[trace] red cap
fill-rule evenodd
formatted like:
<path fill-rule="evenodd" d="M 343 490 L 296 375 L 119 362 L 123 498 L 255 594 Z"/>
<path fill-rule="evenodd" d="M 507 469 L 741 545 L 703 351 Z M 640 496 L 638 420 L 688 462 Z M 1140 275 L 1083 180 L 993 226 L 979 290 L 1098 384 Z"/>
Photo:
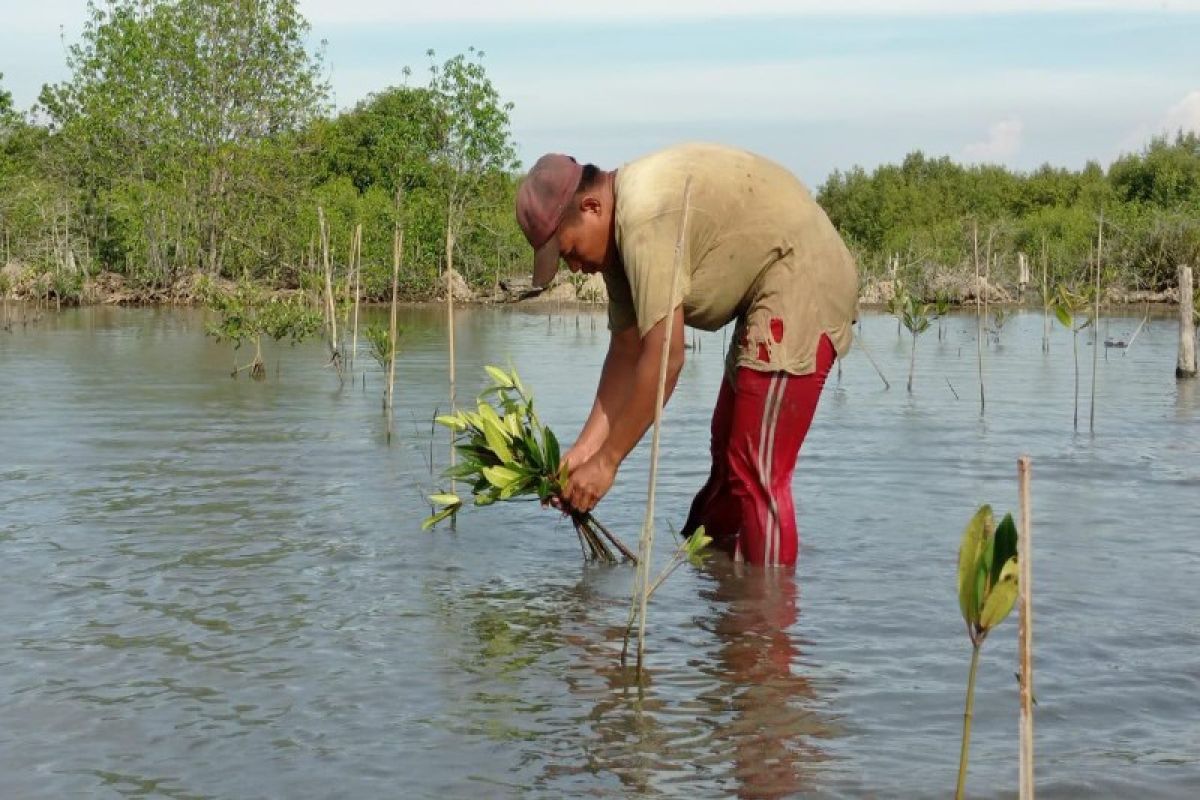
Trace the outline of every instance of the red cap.
<path fill-rule="evenodd" d="M 552 280 L 557 270 L 560 252 L 556 232 L 579 185 L 583 169 L 572 157 L 560 154 L 547 154 L 538 159 L 518 189 L 516 200 L 516 218 L 528 241 L 535 251 L 533 281 L 535 286 L 545 286 Z"/>

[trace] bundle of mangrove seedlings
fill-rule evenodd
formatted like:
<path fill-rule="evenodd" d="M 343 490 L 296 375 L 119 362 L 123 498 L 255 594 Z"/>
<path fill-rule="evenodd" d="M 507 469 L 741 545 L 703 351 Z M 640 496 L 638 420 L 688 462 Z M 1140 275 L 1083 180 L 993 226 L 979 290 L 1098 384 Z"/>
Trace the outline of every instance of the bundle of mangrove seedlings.
<path fill-rule="evenodd" d="M 436 422 L 454 431 L 454 446 L 459 462 L 442 472 L 443 478 L 471 484 L 474 506 L 487 506 L 499 501 L 537 499 L 545 506 L 560 497 L 567 478 L 565 467 L 560 467 L 560 448 L 555 434 L 540 422 L 534 410 L 533 399 L 515 371 L 486 366 L 492 385 L 480 393 L 476 410 L 460 410 L 453 414 L 438 416 Z M 627 560 L 635 562 L 637 556 L 591 514 L 569 511 L 569 515 L 587 559 L 614 562 L 618 561 L 609 543 Z M 455 517 L 465 503 L 456 492 L 450 491 L 430 495 L 430 501 L 441 508 L 424 521 L 422 528 L 427 529 L 446 519 Z"/>

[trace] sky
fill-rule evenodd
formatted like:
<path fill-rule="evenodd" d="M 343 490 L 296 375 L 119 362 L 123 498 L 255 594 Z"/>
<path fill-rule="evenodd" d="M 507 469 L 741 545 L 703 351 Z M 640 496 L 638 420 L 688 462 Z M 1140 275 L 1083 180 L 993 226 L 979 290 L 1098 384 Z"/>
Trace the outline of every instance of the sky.
<path fill-rule="evenodd" d="M 555 0 L 298 0 L 311 25 L 313 47 L 324 41 L 327 73 L 338 108 L 347 108 L 375 91 L 405 82 L 403 67 L 412 67 L 410 85 L 425 82 L 431 47 L 441 60 L 475 46 L 503 99 L 513 102 L 512 131 L 524 164 L 555 150 L 610 169 L 675 141 L 718 141 L 754 150 L 785 164 L 815 187 L 834 170 L 896 162 L 913 150 L 973 163 L 996 163 L 1024 171 L 1046 163 L 1078 169 L 1091 159 L 1106 165 L 1123 153 L 1137 151 L 1157 132 L 1200 129 L 1200 0 L 811 0 L 606 0 L 602 3 Z M 78 40 L 87 0 L 0 0 L 12 9 L 0 14 L 0 83 L 24 109 L 33 103 L 42 84 L 67 78 L 63 45 Z"/>

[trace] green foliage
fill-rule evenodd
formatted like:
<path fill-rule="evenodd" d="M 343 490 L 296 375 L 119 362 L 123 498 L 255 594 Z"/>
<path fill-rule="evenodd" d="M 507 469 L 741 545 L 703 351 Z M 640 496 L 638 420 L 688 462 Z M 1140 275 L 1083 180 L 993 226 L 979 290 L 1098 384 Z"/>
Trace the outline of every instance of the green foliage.
<path fill-rule="evenodd" d="M 1018 592 L 1017 551 L 1017 531 L 1010 515 L 1006 515 L 998 527 L 994 525 L 991 506 L 985 505 L 980 507 L 964 531 L 959 551 L 957 582 L 960 609 L 973 644 L 978 645 L 1008 615 L 1016 601 Z"/>
<path fill-rule="evenodd" d="M 1057 321 L 1072 332 L 1077 333 L 1090 325 L 1092 320 L 1088 319 L 1076 326 L 1076 318 L 1090 307 L 1091 299 L 1087 291 L 1077 292 L 1072 291 L 1064 285 L 1059 285 L 1054 293 L 1053 308 Z"/>
<path fill-rule="evenodd" d="M 454 432 L 454 448 L 461 461 L 443 472 L 443 478 L 469 482 L 475 506 L 487 506 L 496 502 L 534 497 L 546 505 L 560 497 L 567 475 L 562 465 L 559 442 L 551 429 L 541 424 L 534 410 L 533 399 L 522 384 L 516 371 L 487 366 L 486 370 L 493 384 L 479 395 L 476 410 L 460 410 L 453 414 L 439 416 L 434 420 Z M 601 537 L 608 538 L 628 559 L 633 555 L 590 515 L 572 512 L 572 521 L 590 557 L 611 562 L 617 560 Z M 462 508 L 463 500 L 454 492 L 440 492 L 429 496 L 430 501 L 440 508 L 423 522 L 422 528 L 427 529 L 448 518 L 454 517 Z"/>
<path fill-rule="evenodd" d="M 205 331 L 219 342 L 230 342 L 236 350 L 248 341 L 254 343 L 256 352 L 254 362 L 250 365 L 256 374 L 260 373 L 262 361 L 261 340 L 263 336 L 278 341 L 289 340 L 294 344 L 312 336 L 321 329 L 323 321 L 321 315 L 310 307 L 301 297 L 280 297 L 272 295 L 250 280 L 244 278 L 231 288 L 223 288 L 208 279 L 201 284 L 200 291 L 206 307 L 218 316 L 218 320 L 208 325 Z"/>
<path fill-rule="evenodd" d="M 293 137 L 323 110 L 328 90 L 320 74 L 320 61 L 304 49 L 308 28 L 292 0 L 112 0 L 103 4 L 90 3 L 81 41 L 68 48 L 69 81 L 42 89 L 39 105 L 54 135 L 53 168 L 72 177 L 90 213 L 88 232 L 104 255 L 129 257 L 158 280 L 170 280 L 181 271 L 202 267 L 212 274 L 235 274 L 277 257 L 306 179 Z"/>
<path fill-rule="evenodd" d="M 972 222 L 981 230 L 994 232 L 993 249 L 1004 263 L 1015 263 L 1017 253 L 1040 254 L 1045 241 L 1051 283 L 1085 284 L 1094 260 L 1097 214 L 1102 207 L 1106 217 L 1105 281 L 1133 288 L 1163 289 L 1173 285 L 1175 265 L 1195 262 L 1200 252 L 1200 143 L 1196 134 L 1181 134 L 1172 142 L 1156 138 L 1141 154 L 1127 155 L 1114 164 L 1108 175 L 1093 161 L 1077 172 L 1046 165 L 1029 173 L 1016 173 L 997 166 L 963 166 L 944 158 L 929 158 L 919 151 L 909 154 L 900 165 L 882 165 L 869 173 L 860 167 L 834 172 L 818 191 L 818 199 L 853 250 L 866 274 L 883 275 L 892 256 L 903 253 L 906 277 L 919 295 L 926 275 L 938 269 L 970 271 L 973 260 Z"/>
<path fill-rule="evenodd" d="M 387 370 L 393 355 L 393 345 L 389 331 L 385 326 L 371 324 L 367 326 L 364 333 L 370 349 L 371 356 L 383 370 Z M 398 330 L 397 338 L 403 334 L 403 330 Z M 396 351 L 398 354 L 398 342 Z"/>

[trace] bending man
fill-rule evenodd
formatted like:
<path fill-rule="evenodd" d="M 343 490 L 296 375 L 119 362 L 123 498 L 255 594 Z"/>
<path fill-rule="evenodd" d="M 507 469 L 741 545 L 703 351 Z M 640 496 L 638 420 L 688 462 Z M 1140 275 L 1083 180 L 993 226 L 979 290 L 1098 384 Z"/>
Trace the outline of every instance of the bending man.
<path fill-rule="evenodd" d="M 611 338 L 592 409 L 580 435 L 563 459 L 571 472 L 563 500 L 576 510 L 589 511 L 609 491 L 619 466 L 652 423 L 667 315 L 674 315 L 665 396 L 671 395 L 684 360 L 684 323 L 710 332 L 737 320 L 712 421 L 712 468 L 707 482 L 694 499 L 683 533 L 688 536 L 700 525 L 734 558 L 767 565 L 794 565 L 799 541 L 791 490 L 792 472 L 832 362 L 849 349 L 856 312 L 858 281 L 853 259 L 823 211 L 793 174 L 763 157 L 720 145 L 686 144 L 663 149 L 608 173 L 557 153 L 539 159 L 517 191 L 517 219 L 535 252 L 534 283 L 542 287 L 552 281 L 561 258 L 573 272 L 601 273 L 608 289 Z M 670 291 L 686 178 L 693 177 L 681 275 L 675 297 Z"/>

